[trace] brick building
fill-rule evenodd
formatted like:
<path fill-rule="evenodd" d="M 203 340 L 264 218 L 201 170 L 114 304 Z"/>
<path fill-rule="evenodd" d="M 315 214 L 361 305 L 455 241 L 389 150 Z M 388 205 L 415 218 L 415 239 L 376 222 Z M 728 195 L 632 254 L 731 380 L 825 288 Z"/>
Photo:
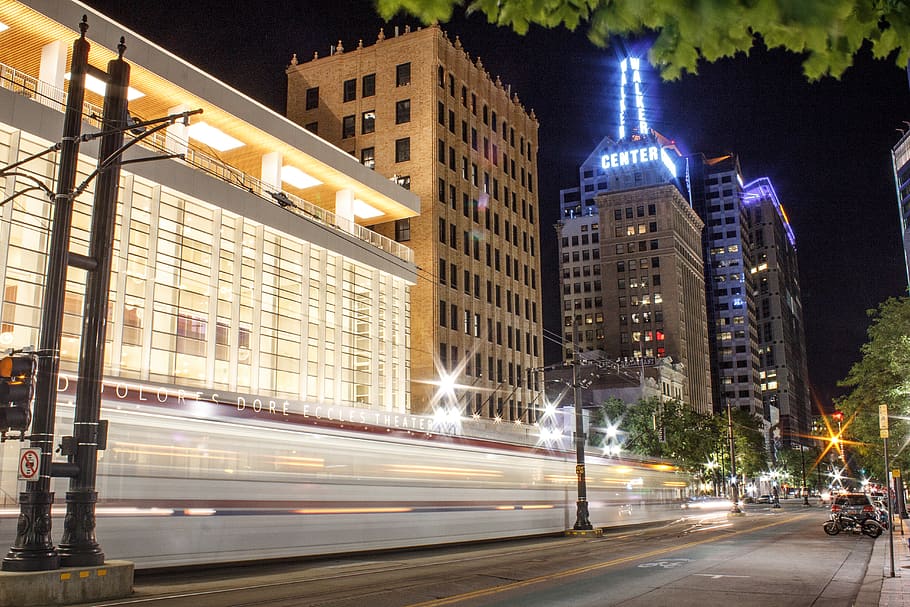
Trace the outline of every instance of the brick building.
<path fill-rule="evenodd" d="M 605 306 L 605 352 L 608 358 L 625 357 L 670 357 L 684 366 L 686 384 L 682 399 L 699 412 L 708 413 L 712 410 L 710 365 L 701 238 L 703 223 L 674 185 L 664 184 L 603 194 L 596 198 L 600 212 L 602 277 Z"/>
<path fill-rule="evenodd" d="M 456 384 L 448 402 L 458 403 L 464 415 L 521 422 L 536 421 L 538 378 L 532 370 L 542 366 L 542 324 L 540 288 L 537 182 L 538 123 L 533 113 L 528 113 L 511 90 L 486 72 L 480 59 L 471 58 L 457 38 L 451 41 L 438 26 L 386 36 L 382 31 L 374 44 L 346 51 L 340 41 L 330 56 L 300 62 L 295 59 L 288 69 L 288 117 L 418 195 L 422 204 L 420 216 L 371 226 L 376 231 L 411 247 L 421 273 L 412 293 L 411 348 L 413 411 L 430 411 L 439 401 L 439 385 L 448 378 Z"/>

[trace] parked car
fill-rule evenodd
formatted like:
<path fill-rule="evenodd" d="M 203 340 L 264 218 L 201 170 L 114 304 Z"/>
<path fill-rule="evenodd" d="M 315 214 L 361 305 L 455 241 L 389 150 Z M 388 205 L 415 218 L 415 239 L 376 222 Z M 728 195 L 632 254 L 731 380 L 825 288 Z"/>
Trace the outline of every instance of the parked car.
<path fill-rule="evenodd" d="M 864 493 L 843 493 L 832 496 L 832 505 L 830 510 L 832 514 L 841 513 L 853 516 L 860 520 L 868 518 L 876 518 L 876 511 L 870 497 Z"/>
<path fill-rule="evenodd" d="M 761 504 L 770 504 L 774 502 L 773 496 L 769 494 L 764 494 L 757 497 L 756 503 Z"/>

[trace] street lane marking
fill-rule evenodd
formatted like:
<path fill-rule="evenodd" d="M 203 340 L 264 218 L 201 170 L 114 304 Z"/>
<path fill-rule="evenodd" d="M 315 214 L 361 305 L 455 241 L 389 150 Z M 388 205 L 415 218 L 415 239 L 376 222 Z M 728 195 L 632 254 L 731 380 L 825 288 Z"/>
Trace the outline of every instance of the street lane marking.
<path fill-rule="evenodd" d="M 520 581 L 443 598 L 412 604 L 405 607 L 440 607 L 460 602 L 518 589 L 540 583 L 583 574 L 639 560 L 673 552 L 720 540 L 725 540 L 735 536 L 753 532 L 805 518 L 815 513 L 805 513 L 786 520 L 779 520 L 763 525 L 714 537 L 704 539 L 618 558 L 612 560 Z"/>
<path fill-rule="evenodd" d="M 713 579 L 728 578 L 750 578 L 751 576 L 740 575 L 720 574 L 705 574 L 697 573 L 692 575 L 696 576 L 709 577 Z"/>
<path fill-rule="evenodd" d="M 668 568 L 674 568 L 686 563 L 691 562 L 692 559 L 684 558 L 672 558 L 653 562 L 641 563 L 636 567 L 643 568 L 658 567 L 667 569 Z"/>

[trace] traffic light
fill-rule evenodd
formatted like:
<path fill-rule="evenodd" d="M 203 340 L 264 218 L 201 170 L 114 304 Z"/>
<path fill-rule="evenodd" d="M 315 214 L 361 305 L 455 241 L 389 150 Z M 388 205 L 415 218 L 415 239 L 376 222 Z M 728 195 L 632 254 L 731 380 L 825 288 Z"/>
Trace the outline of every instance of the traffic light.
<path fill-rule="evenodd" d="M 4 435 L 10 431 L 25 432 L 29 426 L 31 419 L 31 403 L 34 392 L 34 378 L 37 364 L 34 356 L 27 354 L 14 354 L 0 359 L 0 434 Z"/>

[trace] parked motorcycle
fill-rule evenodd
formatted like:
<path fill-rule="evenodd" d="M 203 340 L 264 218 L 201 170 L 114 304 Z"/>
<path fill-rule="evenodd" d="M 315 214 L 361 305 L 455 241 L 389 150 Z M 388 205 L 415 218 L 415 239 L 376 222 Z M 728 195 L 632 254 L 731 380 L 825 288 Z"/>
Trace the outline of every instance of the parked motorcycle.
<path fill-rule="evenodd" d="M 887 531 L 889 524 L 889 516 L 887 507 L 882 500 L 873 499 L 873 504 L 875 508 L 875 518 L 882 526 Z"/>
<path fill-rule="evenodd" d="M 829 520 L 824 523 L 823 528 L 828 535 L 836 535 L 842 532 L 851 532 L 857 534 L 861 533 L 870 537 L 875 538 L 879 537 L 882 533 L 884 529 L 882 525 L 874 519 L 869 518 L 861 520 L 849 515 L 843 514 L 833 514 Z"/>

